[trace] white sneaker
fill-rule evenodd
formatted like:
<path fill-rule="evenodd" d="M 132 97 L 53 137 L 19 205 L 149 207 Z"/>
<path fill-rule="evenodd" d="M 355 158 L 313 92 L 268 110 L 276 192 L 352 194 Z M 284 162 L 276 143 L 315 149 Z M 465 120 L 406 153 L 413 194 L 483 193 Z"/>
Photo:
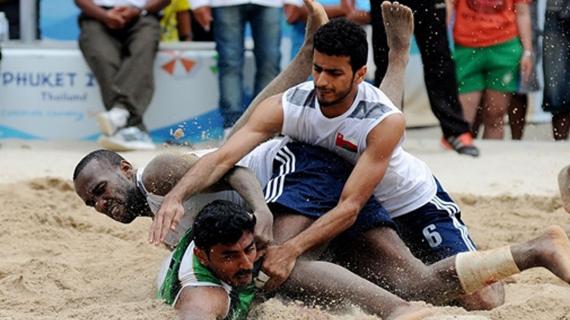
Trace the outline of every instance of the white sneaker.
<path fill-rule="evenodd" d="M 115 107 L 108 111 L 100 113 L 96 115 L 96 120 L 101 132 L 106 135 L 110 136 L 114 134 L 119 129 L 126 126 L 129 115 L 129 112 L 123 108 L 119 107 Z"/>
<path fill-rule="evenodd" d="M 112 151 L 123 151 L 146 150 L 153 150 L 157 148 L 148 134 L 136 127 L 128 127 L 119 130 L 111 136 L 102 136 L 98 141 L 101 146 Z"/>

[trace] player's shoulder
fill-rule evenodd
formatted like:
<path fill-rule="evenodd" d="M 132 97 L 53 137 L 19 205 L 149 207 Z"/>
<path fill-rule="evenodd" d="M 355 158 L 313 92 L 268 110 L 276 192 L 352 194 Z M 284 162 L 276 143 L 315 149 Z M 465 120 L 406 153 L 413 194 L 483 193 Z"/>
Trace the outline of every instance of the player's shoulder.
<path fill-rule="evenodd" d="M 164 195 L 169 192 L 178 181 L 199 158 L 195 154 L 172 152 L 162 154 L 158 155 L 151 160 L 145 167 L 143 175 L 143 182 L 148 191 L 154 194 L 160 195 Z"/>
<path fill-rule="evenodd" d="M 378 119 L 392 113 L 402 113 L 385 94 L 378 88 L 368 83 L 362 83 L 359 88 L 360 91 L 359 96 L 360 101 L 358 103 L 357 107 L 352 114 L 351 117 L 355 117 L 363 119 Z"/>
<path fill-rule="evenodd" d="M 312 81 L 306 81 L 287 90 L 284 94 L 285 101 L 290 104 L 298 106 L 310 106 L 308 107 L 314 106 L 314 85 Z"/>

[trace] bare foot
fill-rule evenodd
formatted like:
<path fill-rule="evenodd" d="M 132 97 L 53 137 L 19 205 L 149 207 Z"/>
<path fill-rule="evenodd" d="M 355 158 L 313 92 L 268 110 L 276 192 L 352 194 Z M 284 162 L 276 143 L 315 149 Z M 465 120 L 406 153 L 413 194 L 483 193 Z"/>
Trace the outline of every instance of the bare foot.
<path fill-rule="evenodd" d="M 385 0 L 382 4 L 382 13 L 386 34 L 389 49 L 399 54 L 405 54 L 409 53 L 410 43 L 414 28 L 413 15 L 410 8 L 397 2 L 391 3 Z"/>
<path fill-rule="evenodd" d="M 329 21 L 328 17 L 322 5 L 318 3 L 314 0 L 303 0 L 305 5 L 308 10 L 308 14 L 305 33 L 305 38 L 304 42 L 303 47 L 308 47 L 312 50 L 313 41 L 314 35 L 318 28 L 325 24 Z"/>
<path fill-rule="evenodd" d="M 386 320 L 418 320 L 423 319 L 429 316 L 433 315 L 433 309 L 430 308 L 422 304 L 410 304 L 406 306 L 398 308 L 387 317 Z"/>
<path fill-rule="evenodd" d="M 545 267 L 565 282 L 570 283 L 570 242 L 566 233 L 560 226 L 553 225 L 547 228 L 543 235 L 532 241 L 535 247 L 537 256 L 537 266 Z"/>
<path fill-rule="evenodd" d="M 567 212 L 570 213 L 570 165 L 565 167 L 560 171 L 560 172 L 558 176 L 558 181 L 561 197 L 563 204 L 564 207 Z"/>

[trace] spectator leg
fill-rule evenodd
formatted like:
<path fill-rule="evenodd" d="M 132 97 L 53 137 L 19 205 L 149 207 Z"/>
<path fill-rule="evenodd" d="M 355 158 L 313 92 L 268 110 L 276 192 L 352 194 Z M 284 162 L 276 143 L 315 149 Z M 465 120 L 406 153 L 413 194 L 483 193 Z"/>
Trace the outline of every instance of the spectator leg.
<path fill-rule="evenodd" d="M 236 6 L 217 7 L 212 8 L 213 20 L 213 32 L 217 51 L 219 56 L 218 61 L 218 73 L 220 97 L 220 105 L 221 113 L 224 119 L 224 128 L 229 128 L 233 126 L 244 110 L 243 95 L 243 78 L 244 50 L 244 37 L 245 21 L 244 16 L 246 5 L 238 5 Z"/>
<path fill-rule="evenodd" d="M 118 72 L 113 81 L 113 89 L 118 97 L 118 102 L 126 107 L 131 115 L 126 126 L 137 126 L 142 130 L 146 130 L 143 123 L 143 116 L 150 103 L 154 93 L 154 63 L 158 47 L 160 36 L 160 29 L 158 21 L 155 17 L 151 16 L 142 17 L 128 30 L 128 34 L 125 40 L 123 51 L 123 60 Z"/>
<path fill-rule="evenodd" d="M 470 131 L 470 127 L 463 114 L 458 98 L 458 87 L 455 70 L 455 63 L 451 56 L 447 31 L 445 0 L 418 0 L 412 1 L 415 15 L 415 36 L 421 55 L 424 68 L 424 78 L 432 112 L 438 119 L 445 138 L 458 136 Z"/>
<path fill-rule="evenodd" d="M 282 13 L 281 9 L 277 8 L 257 5 L 251 5 L 251 10 L 248 17 L 251 25 L 254 44 L 254 53 L 256 65 L 254 92 L 254 97 L 279 74 L 280 68 L 281 53 L 280 49 L 281 39 L 281 33 L 280 22 Z"/>
<path fill-rule="evenodd" d="M 96 20 L 82 17 L 79 21 L 80 28 L 81 30 L 78 43 L 80 48 L 87 63 L 94 75 L 98 83 L 105 109 L 109 110 L 114 106 L 117 101 L 117 96 L 112 87 L 113 81 L 118 71 L 121 64 L 121 44 L 119 39 L 108 31 L 108 30 L 103 24 Z"/>

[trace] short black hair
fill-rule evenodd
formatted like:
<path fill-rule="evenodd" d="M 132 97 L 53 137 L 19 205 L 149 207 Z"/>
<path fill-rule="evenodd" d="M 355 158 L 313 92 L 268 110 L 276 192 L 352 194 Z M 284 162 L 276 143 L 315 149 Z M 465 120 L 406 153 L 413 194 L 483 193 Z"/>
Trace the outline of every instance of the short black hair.
<path fill-rule="evenodd" d="M 331 56 L 349 56 L 353 72 L 359 69 L 367 63 L 368 53 L 368 45 L 366 33 L 361 26 L 344 18 L 335 18 L 322 26 L 317 30 L 314 36 L 314 44 L 313 49 L 321 53 Z"/>
<path fill-rule="evenodd" d="M 253 232 L 256 221 L 256 217 L 237 204 L 224 200 L 216 200 L 204 207 L 198 214 L 193 225 L 193 239 L 197 247 L 208 252 L 211 247 L 217 244 L 234 244 L 241 238 L 244 232 L 248 231 Z"/>
<path fill-rule="evenodd" d="M 109 150 L 99 149 L 100 150 L 93 151 L 88 154 L 82 158 L 75 168 L 73 175 L 73 179 L 74 181 L 84 168 L 93 160 L 102 160 L 113 166 L 119 166 L 122 160 L 126 160 L 117 153 Z"/>

